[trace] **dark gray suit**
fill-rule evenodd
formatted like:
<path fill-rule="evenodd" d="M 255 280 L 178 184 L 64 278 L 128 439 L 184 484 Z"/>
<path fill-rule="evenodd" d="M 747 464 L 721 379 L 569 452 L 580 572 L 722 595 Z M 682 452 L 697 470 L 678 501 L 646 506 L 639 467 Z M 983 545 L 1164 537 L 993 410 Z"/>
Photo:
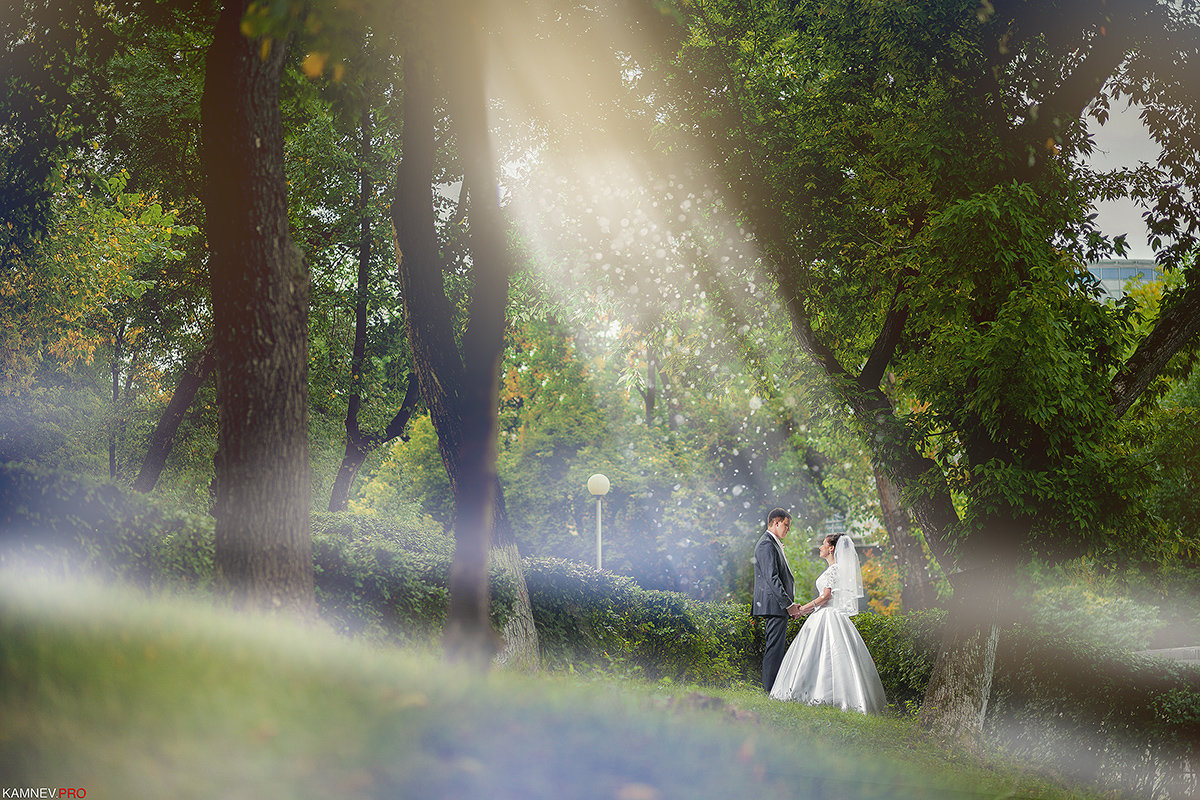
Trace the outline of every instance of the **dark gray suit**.
<path fill-rule="evenodd" d="M 752 615 L 764 618 L 765 641 L 762 672 L 762 682 L 765 691 L 770 692 L 786 650 L 786 635 L 789 616 L 787 610 L 794 602 L 794 581 L 791 571 L 775 538 L 768 532 L 764 532 L 754 549 L 754 582 Z"/>

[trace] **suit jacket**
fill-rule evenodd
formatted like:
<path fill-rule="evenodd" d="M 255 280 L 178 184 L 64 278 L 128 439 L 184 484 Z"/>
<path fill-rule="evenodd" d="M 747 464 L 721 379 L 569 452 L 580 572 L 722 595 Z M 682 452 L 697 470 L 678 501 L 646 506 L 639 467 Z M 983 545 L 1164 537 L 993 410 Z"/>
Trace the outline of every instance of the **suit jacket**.
<path fill-rule="evenodd" d="M 787 616 L 787 608 L 794 603 L 794 578 L 779 546 L 770 532 L 764 532 L 754 549 L 754 581 L 752 615 L 757 616 Z"/>

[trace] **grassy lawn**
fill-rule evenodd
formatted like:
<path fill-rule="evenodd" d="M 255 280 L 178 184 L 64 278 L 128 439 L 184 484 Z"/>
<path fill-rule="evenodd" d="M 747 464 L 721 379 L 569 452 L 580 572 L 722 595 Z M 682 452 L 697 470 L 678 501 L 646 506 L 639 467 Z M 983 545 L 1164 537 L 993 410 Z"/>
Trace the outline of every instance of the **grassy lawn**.
<path fill-rule="evenodd" d="M 910 719 L 869 717 L 770 701 L 752 687 L 713 690 L 551 674 L 535 676 L 495 673 L 481 678 L 442 663 L 434 653 L 385 651 L 337 638 L 327 631 L 228 615 L 184 601 L 147 600 L 93 587 L 54 588 L 3 577 L 0 586 L 0 787 L 80 787 L 88 798 L 322 798 L 355 796 L 381 798 L 741 798 L 1088 798 L 1014 769 L 948 750 L 921 736 Z"/>

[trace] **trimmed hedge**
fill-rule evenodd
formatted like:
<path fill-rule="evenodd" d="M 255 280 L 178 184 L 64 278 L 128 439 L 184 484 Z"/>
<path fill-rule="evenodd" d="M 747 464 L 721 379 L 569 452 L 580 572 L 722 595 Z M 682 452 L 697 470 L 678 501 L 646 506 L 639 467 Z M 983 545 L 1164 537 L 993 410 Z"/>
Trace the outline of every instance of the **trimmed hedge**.
<path fill-rule="evenodd" d="M 313 515 L 314 580 L 321 615 L 341 632 L 373 638 L 407 640 L 437 638 L 444 623 L 449 597 L 449 575 L 455 543 L 436 523 L 418 528 L 398 528 L 374 516 L 322 513 Z M 511 614 L 517 596 L 515 583 L 494 566 L 490 571 L 491 621 L 497 632 Z"/>
<path fill-rule="evenodd" d="M 761 641 L 757 642 L 748 606 L 698 602 L 678 593 L 642 589 L 632 579 L 599 570 L 582 563 L 551 559 L 524 559 L 525 572 L 544 662 L 550 669 L 591 670 L 657 680 L 723 684 L 747 678 L 761 658 Z"/>
<path fill-rule="evenodd" d="M 155 588 L 185 585 L 204 586 L 211 582 L 214 569 L 213 518 L 174 509 L 141 494 L 127 491 L 111 484 L 56 470 L 41 470 L 10 463 L 0 465 L 0 568 L 18 559 L 31 561 L 39 567 L 61 573 L 82 569 L 103 578 L 115 578 Z"/>

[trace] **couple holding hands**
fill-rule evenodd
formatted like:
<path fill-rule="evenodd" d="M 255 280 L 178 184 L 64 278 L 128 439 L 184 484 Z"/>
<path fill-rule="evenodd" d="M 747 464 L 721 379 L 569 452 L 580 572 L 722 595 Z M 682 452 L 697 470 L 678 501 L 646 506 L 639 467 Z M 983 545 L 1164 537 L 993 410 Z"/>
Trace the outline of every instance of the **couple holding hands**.
<path fill-rule="evenodd" d="M 804 605 L 794 602 L 794 580 L 783 550 L 783 542 L 791 527 L 790 513 L 777 508 L 767 514 L 767 528 L 754 550 L 753 616 L 764 618 L 765 642 L 762 672 L 763 687 L 773 698 L 815 704 L 827 704 L 864 713 L 883 713 L 887 700 L 874 662 L 850 617 L 858 613 L 858 601 L 864 594 L 858 556 L 849 534 L 834 534 L 824 538 L 818 552 L 829 565 L 816 580 L 817 597 Z M 790 646 L 785 648 L 788 619 L 812 613 Z"/>

